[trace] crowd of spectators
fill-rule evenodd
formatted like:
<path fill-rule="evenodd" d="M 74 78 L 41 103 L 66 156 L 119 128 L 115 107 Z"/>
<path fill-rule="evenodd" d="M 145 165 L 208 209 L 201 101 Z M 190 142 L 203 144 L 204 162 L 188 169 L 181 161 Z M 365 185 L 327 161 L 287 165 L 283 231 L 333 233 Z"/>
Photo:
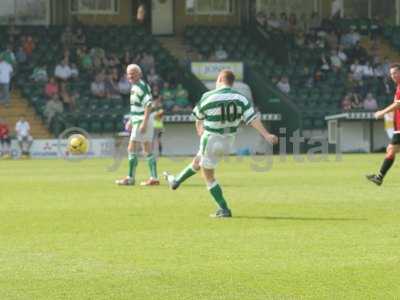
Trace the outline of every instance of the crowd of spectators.
<path fill-rule="evenodd" d="M 86 83 L 86 96 L 104 101 L 111 101 L 121 99 L 128 103 L 131 85 L 126 78 L 125 71 L 128 64 L 135 63 L 141 66 L 145 78 L 149 83 L 152 89 L 154 98 L 161 101 L 166 113 L 185 113 L 191 110 L 188 93 L 177 81 L 174 77 L 163 78 L 157 70 L 155 59 L 152 54 L 145 52 L 136 52 L 128 46 L 120 54 L 98 47 L 92 47 L 88 45 L 84 29 L 80 27 L 76 28 L 66 27 L 59 39 L 63 49 L 56 65 L 49 64 L 45 57 L 38 60 L 32 60 L 36 47 L 41 42 L 30 35 L 24 34 L 20 28 L 11 25 L 8 30 L 9 38 L 9 43 L 0 56 L 0 64 L 3 62 L 15 68 L 20 64 L 29 64 L 32 68 L 32 72 L 29 78 L 31 82 L 43 87 L 43 95 L 47 100 L 44 112 L 49 125 L 54 116 L 59 113 L 76 111 L 82 91 L 73 87 L 77 85 L 82 86 L 82 82 Z M 3 92 L 3 86 L 0 79 L 0 87 Z"/>
<path fill-rule="evenodd" d="M 346 28 L 340 25 L 344 20 L 340 18 L 340 7 L 332 4 L 332 17 L 324 20 L 315 12 L 308 16 L 304 14 L 298 16 L 294 13 L 288 15 L 284 12 L 277 16 L 272 12 L 268 14 L 264 12 L 257 13 L 256 18 L 258 24 L 269 30 L 277 30 L 288 36 L 292 42 L 292 50 L 301 49 L 315 53 L 320 53 L 317 59 L 305 66 L 300 78 L 293 79 L 293 85 L 312 88 L 318 87 L 320 83 L 324 83 L 328 77 L 337 77 L 336 86 L 346 86 L 345 94 L 337 108 L 346 111 L 360 109 L 372 111 L 377 109 L 378 103 L 374 92 L 381 91 L 389 96 L 391 92 L 391 81 L 389 77 L 389 61 L 387 57 L 383 58 L 379 56 L 379 41 L 377 37 L 384 25 L 382 20 L 378 18 L 370 21 L 369 31 L 365 32 L 354 26 Z M 281 78 L 272 78 L 278 89 L 287 94 L 295 90 L 292 86 L 292 79 L 283 74 Z M 370 35 L 369 49 L 365 49 L 361 44 L 362 35 Z M 342 80 L 343 76 L 347 80 Z M 315 52 L 312 50 L 320 50 Z"/>

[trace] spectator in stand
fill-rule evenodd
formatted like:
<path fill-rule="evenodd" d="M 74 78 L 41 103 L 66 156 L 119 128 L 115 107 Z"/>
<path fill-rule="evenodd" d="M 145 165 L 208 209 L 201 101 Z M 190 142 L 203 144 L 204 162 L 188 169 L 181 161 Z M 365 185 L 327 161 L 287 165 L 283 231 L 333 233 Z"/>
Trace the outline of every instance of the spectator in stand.
<path fill-rule="evenodd" d="M 107 60 L 107 62 L 106 66 L 109 68 L 119 68 L 121 65 L 120 61 L 116 54 L 115 53 L 111 53 L 113 54 L 110 54 Z"/>
<path fill-rule="evenodd" d="M 61 42 L 63 45 L 63 46 L 68 48 L 72 46 L 74 42 L 74 36 L 72 32 L 71 27 L 67 26 L 64 32 L 62 33 L 61 38 Z"/>
<path fill-rule="evenodd" d="M 338 36 L 336 32 L 332 29 L 328 31 L 326 37 L 327 44 L 330 49 L 337 49 L 338 45 Z"/>
<path fill-rule="evenodd" d="M 304 32 L 300 31 L 298 31 L 295 36 L 295 40 L 294 41 L 296 46 L 300 48 L 303 48 L 305 45 L 305 39 Z"/>
<path fill-rule="evenodd" d="M 1 157 L 4 159 L 10 158 L 11 140 L 10 136 L 9 127 L 5 119 L 0 118 L 0 143 L 2 148 L 1 149 Z"/>
<path fill-rule="evenodd" d="M 32 145 L 33 141 L 33 139 L 30 133 L 30 126 L 24 115 L 22 115 L 16 124 L 15 129 L 17 136 L 18 143 L 21 151 L 21 158 L 25 158 L 29 157 L 30 153 L 30 149 Z"/>
<path fill-rule="evenodd" d="M 343 63 L 338 54 L 338 51 L 332 50 L 331 49 L 331 53 L 330 60 L 332 68 L 339 69 L 343 68 L 342 67 L 342 63 Z"/>
<path fill-rule="evenodd" d="M 67 85 L 65 82 L 61 82 L 60 85 L 60 91 L 59 95 L 62 102 L 65 110 L 68 111 L 74 111 L 76 106 L 76 97 L 78 96 L 77 93 L 71 92 L 68 90 Z"/>
<path fill-rule="evenodd" d="M 34 82 L 39 83 L 43 83 L 48 81 L 47 67 L 45 63 L 44 65 L 43 63 L 34 68 L 32 75 L 30 77 Z"/>
<path fill-rule="evenodd" d="M 27 56 L 25 52 L 24 51 L 22 46 L 19 46 L 17 49 L 16 55 L 15 53 L 17 63 L 21 63 L 22 64 L 26 62 L 27 60 Z"/>
<path fill-rule="evenodd" d="M 373 97 L 372 93 L 367 93 L 366 97 L 363 102 L 363 107 L 365 110 L 372 111 L 376 111 L 378 108 L 377 100 Z"/>
<path fill-rule="evenodd" d="M 76 80 L 78 79 L 79 75 L 79 70 L 76 64 L 72 63 L 71 66 L 71 79 Z"/>
<path fill-rule="evenodd" d="M 324 82 L 325 77 L 323 72 L 319 69 L 317 69 L 314 74 L 313 81 L 312 85 L 314 86 L 318 86 L 318 84 L 322 82 L 323 80 Z"/>
<path fill-rule="evenodd" d="M 83 32 L 82 28 L 78 28 L 74 34 L 72 36 L 72 41 L 74 46 L 77 47 L 83 46 L 86 42 L 86 37 L 84 33 Z"/>
<path fill-rule="evenodd" d="M 256 16 L 256 20 L 258 23 L 260 25 L 264 27 L 266 25 L 267 19 L 265 13 L 262 11 L 258 11 L 260 12 L 257 12 Z"/>
<path fill-rule="evenodd" d="M 218 61 L 223 61 L 227 59 L 228 58 L 228 54 L 227 53 L 224 49 L 222 45 L 218 45 L 216 48 L 215 55 L 215 59 Z"/>
<path fill-rule="evenodd" d="M 46 118 L 46 122 L 48 126 L 50 126 L 52 119 L 58 114 L 62 114 L 64 111 L 63 103 L 60 100 L 58 96 L 59 95 L 53 95 L 47 103 L 46 102 L 45 108 L 43 113 Z"/>
<path fill-rule="evenodd" d="M 151 68 L 155 68 L 155 61 L 153 55 L 146 53 L 144 53 L 143 57 L 140 64 L 144 73 L 147 74 Z"/>
<path fill-rule="evenodd" d="M 97 98 L 101 99 L 106 97 L 106 92 L 105 87 L 104 76 L 102 73 L 98 73 L 95 78 L 95 82 L 94 80 L 91 84 L 91 94 Z"/>
<path fill-rule="evenodd" d="M 190 102 L 188 98 L 188 94 L 187 90 L 185 90 L 181 84 L 178 84 L 177 86 L 176 93 L 175 104 L 173 110 L 174 113 L 187 113 L 191 111 L 192 109 Z"/>
<path fill-rule="evenodd" d="M 353 64 L 350 66 L 350 70 L 352 75 L 352 78 L 357 81 L 361 81 L 363 76 L 364 67 L 360 64 L 358 59 L 355 59 Z"/>
<path fill-rule="evenodd" d="M 276 16 L 274 12 L 271 12 L 268 18 L 267 23 L 271 28 L 279 29 L 278 28 L 280 27 L 280 23 L 278 19 L 277 20 Z"/>
<path fill-rule="evenodd" d="M 98 58 L 100 57 L 95 56 L 93 57 L 92 58 L 93 65 L 93 69 L 95 72 L 99 72 L 103 71 L 103 59 Z"/>
<path fill-rule="evenodd" d="M 59 91 L 59 87 L 53 75 L 49 79 L 48 83 L 45 86 L 44 94 L 45 94 L 48 99 L 52 98 L 56 95 L 58 95 Z"/>
<path fill-rule="evenodd" d="M 374 76 L 380 79 L 383 79 L 386 75 L 388 73 L 385 73 L 384 66 L 383 64 L 377 63 L 373 66 L 373 70 Z"/>
<path fill-rule="evenodd" d="M 350 96 L 352 100 L 352 109 L 361 109 L 363 106 L 357 93 L 352 93 L 354 94 L 350 94 Z"/>
<path fill-rule="evenodd" d="M 130 94 L 131 88 L 131 83 L 128 81 L 126 73 L 124 73 L 120 78 L 118 82 L 118 88 L 120 93 L 125 96 Z"/>
<path fill-rule="evenodd" d="M 344 49 L 348 49 L 354 46 L 355 44 L 353 40 L 353 38 L 350 32 L 351 31 L 347 31 L 343 34 L 342 35 L 340 41 L 340 43 L 343 47 Z"/>
<path fill-rule="evenodd" d="M 351 28 L 349 33 L 351 44 L 351 46 L 357 46 L 355 45 L 359 44 L 360 40 L 361 40 L 361 36 L 355 29 Z"/>
<path fill-rule="evenodd" d="M 309 24 L 309 29 L 313 31 L 317 31 L 321 26 L 321 19 L 318 13 L 319 12 L 313 12 L 311 15 L 310 21 Z"/>
<path fill-rule="evenodd" d="M 91 54 L 92 58 L 98 58 L 102 60 L 105 56 L 105 50 L 100 47 L 93 47 L 90 51 L 90 56 Z"/>
<path fill-rule="evenodd" d="M 10 85 L 11 79 L 13 72 L 13 67 L 8 62 L 4 61 L 1 55 L 0 56 L 0 104 L 5 104 L 3 105 L 8 106 L 10 102 Z"/>
<path fill-rule="evenodd" d="M 337 54 L 343 63 L 346 63 L 348 59 L 348 58 L 345 52 L 344 51 L 344 47 L 341 45 L 338 46 Z"/>
<path fill-rule="evenodd" d="M 323 72 L 327 72 L 330 71 L 331 67 L 330 66 L 331 62 L 330 62 L 329 58 L 326 57 L 325 53 L 322 53 L 320 59 L 317 64 L 318 68 L 319 69 Z"/>
<path fill-rule="evenodd" d="M 110 73 L 106 75 L 105 86 L 106 97 L 109 99 L 120 99 L 121 97 L 119 90 L 118 83 L 118 78 L 114 78 L 116 77 L 112 74 L 114 73 Z"/>
<path fill-rule="evenodd" d="M 155 68 L 151 68 L 148 75 L 147 76 L 147 80 L 150 86 L 152 86 L 152 87 L 156 85 L 159 87 L 161 86 L 162 82 L 161 78 L 160 77 L 156 72 Z"/>
<path fill-rule="evenodd" d="M 345 87 L 347 91 L 352 91 L 352 92 L 356 90 L 358 83 L 358 81 L 354 79 L 352 72 L 347 74 L 347 79 L 345 83 Z"/>
<path fill-rule="evenodd" d="M 8 44 L 5 51 L 2 54 L 3 59 L 7 62 L 14 67 L 15 67 L 16 63 L 16 59 L 15 54 L 14 54 L 12 45 Z"/>
<path fill-rule="evenodd" d="M 35 44 L 33 40 L 32 36 L 28 35 L 30 36 L 25 37 L 24 41 L 22 45 L 23 51 L 24 51 L 26 55 L 28 60 L 30 60 L 30 58 L 32 55 L 33 51 L 35 48 Z"/>
<path fill-rule="evenodd" d="M 391 65 L 390 61 L 388 57 L 384 57 L 384 59 L 382 63 L 382 65 L 383 71 L 387 78 L 389 76 L 385 74 L 390 74 L 390 65 Z"/>
<path fill-rule="evenodd" d="M 70 79 L 72 75 L 71 70 L 68 59 L 64 58 L 55 68 L 54 74 L 57 79 L 63 82 L 65 82 L 69 80 Z"/>
<path fill-rule="evenodd" d="M 64 48 L 63 51 L 63 59 L 65 59 L 69 62 L 70 62 L 72 58 L 72 54 L 69 48 Z"/>
<path fill-rule="evenodd" d="M 374 76 L 374 72 L 372 66 L 371 66 L 369 61 L 368 61 L 362 66 L 363 70 L 362 73 L 363 79 L 372 77 Z"/>
<path fill-rule="evenodd" d="M 289 94 L 290 92 L 290 85 L 289 80 L 287 76 L 282 76 L 280 80 L 276 85 L 278 89 L 282 92 L 286 94 Z"/>
<path fill-rule="evenodd" d="M 121 61 L 122 66 L 123 70 L 125 70 L 127 66 L 133 62 L 133 58 L 129 49 L 125 49 L 124 53 L 120 61 Z"/>
<path fill-rule="evenodd" d="M 350 95 L 346 95 L 343 99 L 341 103 L 341 107 L 342 111 L 351 111 L 352 107 L 352 100 Z"/>
<path fill-rule="evenodd" d="M 361 46 L 359 42 L 357 42 L 354 47 L 350 52 L 350 59 L 353 60 L 357 59 L 360 61 L 366 61 L 368 57 L 367 51 Z"/>
<path fill-rule="evenodd" d="M 161 88 L 161 93 L 162 101 L 166 110 L 166 111 L 171 112 L 175 104 L 174 97 L 175 99 L 175 95 L 173 89 L 171 89 L 169 82 L 165 81 L 162 90 Z"/>
<path fill-rule="evenodd" d="M 289 23 L 288 21 L 287 14 L 284 12 L 283 11 L 280 15 L 279 26 L 279 28 L 283 30 L 284 31 L 288 31 L 289 27 Z"/>
<path fill-rule="evenodd" d="M 89 71 L 92 69 L 93 65 L 92 58 L 89 54 L 86 47 L 84 46 L 85 47 L 78 48 L 76 53 L 79 64 L 82 69 Z"/>

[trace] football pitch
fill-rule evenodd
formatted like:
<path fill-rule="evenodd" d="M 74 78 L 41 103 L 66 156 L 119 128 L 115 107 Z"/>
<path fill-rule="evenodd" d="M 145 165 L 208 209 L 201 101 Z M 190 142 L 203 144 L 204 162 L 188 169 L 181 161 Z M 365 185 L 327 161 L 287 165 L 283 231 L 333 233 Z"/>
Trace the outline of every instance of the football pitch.
<path fill-rule="evenodd" d="M 89 160 L 78 162 L 54 160 L 0 161 L 0 299 L 208 299 L 398 299 L 400 292 L 400 209 L 399 165 L 394 166 L 382 187 L 377 187 L 365 180 L 364 175 L 379 168 L 384 155 L 344 155 L 339 162 L 332 155 L 327 162 L 297 162 L 290 156 L 285 163 L 274 157 L 272 168 L 267 171 L 265 160 L 247 158 L 240 160 L 233 157 L 219 165 L 216 175 L 233 212 L 233 219 L 212 219 L 207 216 L 216 209 L 199 175 L 191 178 L 176 191 L 170 191 L 164 183 L 158 187 L 117 187 L 113 180 L 126 174 L 126 161 L 117 171 L 110 172 L 111 160 Z M 162 158 L 159 162 L 159 171 L 168 170 L 176 173 L 187 164 L 190 160 Z M 146 179 L 148 172 L 146 163 L 141 160 L 137 174 L 138 180 Z"/>

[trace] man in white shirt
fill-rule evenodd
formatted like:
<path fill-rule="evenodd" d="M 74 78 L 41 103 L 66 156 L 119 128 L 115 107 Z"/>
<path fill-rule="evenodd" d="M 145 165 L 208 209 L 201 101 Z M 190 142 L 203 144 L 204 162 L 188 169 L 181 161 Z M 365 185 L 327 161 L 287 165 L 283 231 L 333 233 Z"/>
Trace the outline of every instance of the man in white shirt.
<path fill-rule="evenodd" d="M 55 77 L 64 81 L 67 81 L 72 75 L 72 71 L 68 63 L 68 59 L 66 58 L 64 58 L 56 67 L 54 73 Z"/>
<path fill-rule="evenodd" d="M 26 119 L 24 115 L 22 115 L 19 120 L 16 124 L 15 129 L 17 136 L 18 143 L 21 150 L 22 157 L 25 158 L 29 156 L 31 147 L 33 142 L 33 138 L 30 134 L 30 126 Z"/>
<path fill-rule="evenodd" d="M 228 58 L 228 54 L 227 53 L 222 46 L 223 45 L 219 45 L 218 47 L 217 45 L 217 48 L 215 52 L 215 56 L 216 60 L 221 61 L 226 60 Z"/>
<path fill-rule="evenodd" d="M 334 18 L 339 18 L 343 9 L 343 0 L 335 0 L 332 2 L 331 9 L 331 17 Z"/>
<path fill-rule="evenodd" d="M 288 78 L 289 77 L 283 76 L 277 84 L 277 88 L 282 92 L 286 94 L 289 94 L 290 92 L 290 86 Z"/>
<path fill-rule="evenodd" d="M 3 59 L 1 55 L 0 56 L 0 104 L 4 104 L 8 107 L 10 100 L 10 92 L 9 94 L 10 88 L 10 84 L 11 78 L 13 71 L 13 67 L 9 63 L 4 60 Z"/>

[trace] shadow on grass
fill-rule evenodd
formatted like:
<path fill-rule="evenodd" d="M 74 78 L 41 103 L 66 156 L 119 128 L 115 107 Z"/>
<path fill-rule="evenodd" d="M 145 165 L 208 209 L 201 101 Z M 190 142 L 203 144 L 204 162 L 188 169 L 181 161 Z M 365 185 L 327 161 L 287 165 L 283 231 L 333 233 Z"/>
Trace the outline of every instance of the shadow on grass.
<path fill-rule="evenodd" d="M 295 217 L 275 216 L 234 216 L 235 219 L 240 219 L 269 220 L 283 220 L 304 221 L 366 221 L 369 219 L 361 218 L 317 218 L 309 217 L 311 218 L 305 217 Z"/>

